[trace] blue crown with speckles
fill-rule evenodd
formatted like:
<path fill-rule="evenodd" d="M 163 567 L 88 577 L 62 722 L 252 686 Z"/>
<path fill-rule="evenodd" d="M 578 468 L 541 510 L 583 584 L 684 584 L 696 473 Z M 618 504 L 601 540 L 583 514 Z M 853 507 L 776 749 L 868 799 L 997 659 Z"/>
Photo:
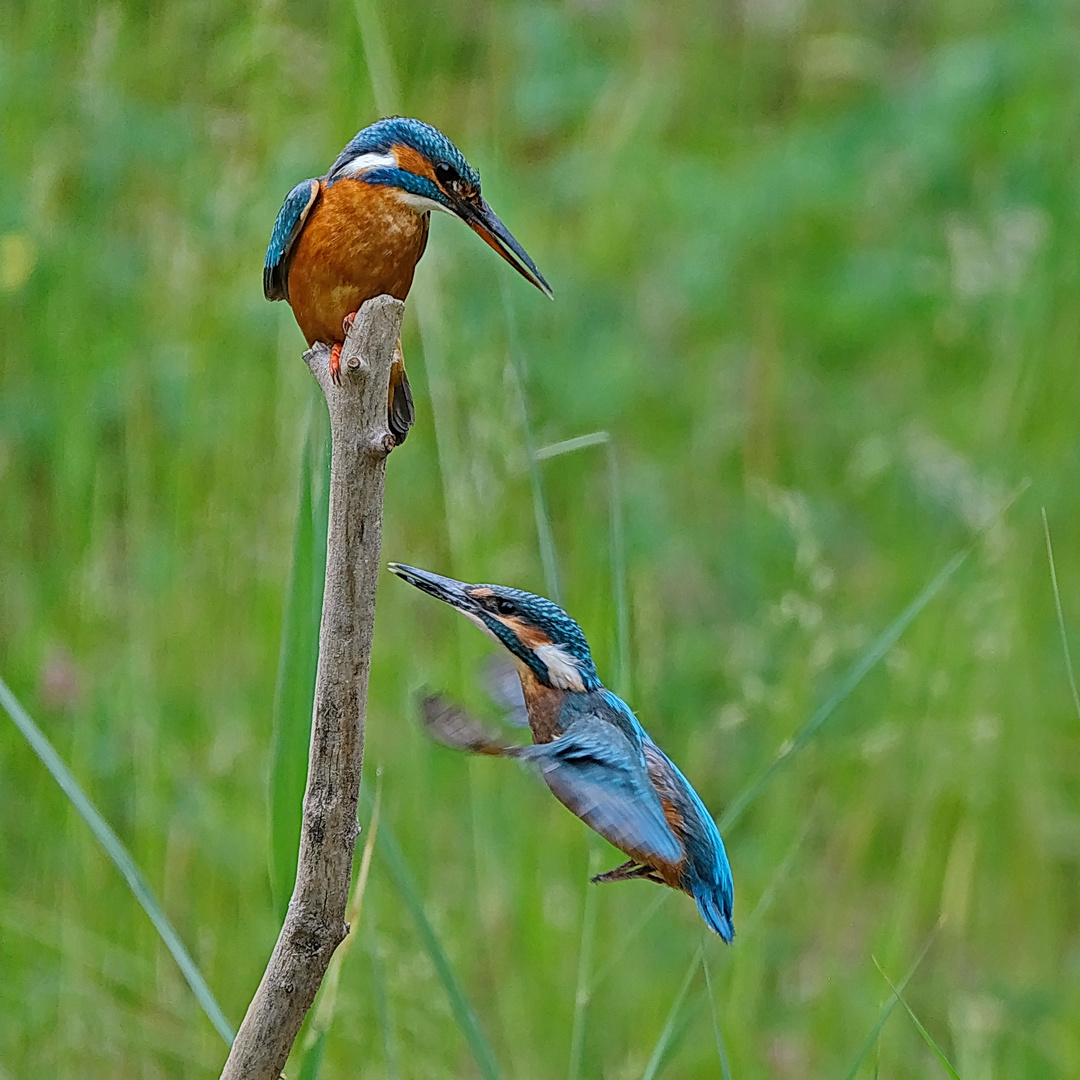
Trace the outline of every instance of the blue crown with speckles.
<path fill-rule="evenodd" d="M 480 176 L 450 139 L 433 126 L 414 118 L 392 117 L 380 120 L 360 131 L 346 146 L 338 156 L 328 175 L 332 177 L 352 160 L 365 153 L 389 153 L 393 145 L 404 145 L 418 152 L 432 162 L 446 161 L 467 183 L 480 186 Z"/>

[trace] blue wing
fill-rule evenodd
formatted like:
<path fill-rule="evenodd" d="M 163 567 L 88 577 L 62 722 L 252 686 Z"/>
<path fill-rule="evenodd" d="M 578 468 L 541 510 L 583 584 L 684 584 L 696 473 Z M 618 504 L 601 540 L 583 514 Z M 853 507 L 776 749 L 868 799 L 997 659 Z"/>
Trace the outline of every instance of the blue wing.
<path fill-rule="evenodd" d="M 295 243 L 302 230 L 309 212 L 319 196 L 320 184 L 317 179 L 308 179 L 295 186 L 288 194 L 274 224 L 264 266 L 263 284 L 265 297 L 270 300 L 288 300 L 287 280 L 289 263 Z"/>
<path fill-rule="evenodd" d="M 707 924 L 729 943 L 733 940 L 734 930 L 732 921 L 733 885 L 731 870 L 720 833 L 711 815 L 690 783 L 678 768 L 651 739 L 646 738 L 643 748 L 650 780 L 662 801 L 672 807 L 679 824 L 679 837 L 685 848 L 687 857 L 682 869 L 681 879 L 683 887 L 694 897 Z"/>
<path fill-rule="evenodd" d="M 514 756 L 524 757 L 536 763 L 550 789 L 563 804 L 609 842 L 639 862 L 671 864 L 680 862 L 684 855 L 682 846 L 669 827 L 658 797 L 649 781 L 642 752 L 613 724 L 593 714 L 576 718 L 560 737 L 549 743 L 520 748 Z"/>

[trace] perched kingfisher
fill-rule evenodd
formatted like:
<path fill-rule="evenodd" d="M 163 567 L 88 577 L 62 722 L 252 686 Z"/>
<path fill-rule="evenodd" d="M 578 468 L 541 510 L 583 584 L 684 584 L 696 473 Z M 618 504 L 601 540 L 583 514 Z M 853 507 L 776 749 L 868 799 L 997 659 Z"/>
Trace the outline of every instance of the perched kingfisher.
<path fill-rule="evenodd" d="M 480 176 L 448 138 L 432 126 L 415 119 L 397 117 L 380 120 L 359 132 L 344 148 L 326 176 L 302 181 L 289 192 L 276 219 L 265 260 L 263 283 L 267 300 L 288 300 L 309 345 L 322 341 L 331 346 L 330 373 L 340 383 L 340 358 L 343 341 L 361 304 L 383 293 L 404 301 L 409 291 L 417 264 L 426 247 L 431 210 L 448 212 L 464 221 L 529 281 L 551 298 L 551 289 L 530 258 L 481 196 Z M 397 443 L 404 441 L 415 416 L 399 343 L 390 378 L 389 427 Z"/>
<path fill-rule="evenodd" d="M 627 704 L 600 683 L 583 630 L 565 611 L 547 599 L 517 589 L 487 584 L 472 585 L 393 562 L 388 569 L 412 585 L 449 604 L 510 652 L 521 682 L 534 746 L 511 746 L 498 741 L 458 709 L 432 697 L 423 706 L 428 730 L 441 741 L 460 750 L 526 759 L 536 764 L 551 791 L 567 808 L 629 857 L 627 862 L 592 879 L 598 883 L 643 878 L 683 891 L 693 897 L 706 924 L 729 944 L 733 939 L 733 882 L 725 849 L 715 822 L 687 779 L 646 733 Z"/>

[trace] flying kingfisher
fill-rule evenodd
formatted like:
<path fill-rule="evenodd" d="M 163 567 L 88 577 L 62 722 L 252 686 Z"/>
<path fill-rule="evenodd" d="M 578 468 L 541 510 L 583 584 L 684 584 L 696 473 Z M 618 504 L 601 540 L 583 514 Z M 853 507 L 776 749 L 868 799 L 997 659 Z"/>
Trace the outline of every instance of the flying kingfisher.
<path fill-rule="evenodd" d="M 330 373 L 340 383 L 340 357 L 344 339 L 362 303 L 384 293 L 404 301 L 427 242 L 431 210 L 444 211 L 461 219 L 527 279 L 551 298 L 551 289 L 533 262 L 481 196 L 480 177 L 452 142 L 437 129 L 416 119 L 396 117 L 381 120 L 360 131 L 344 148 L 325 177 L 303 180 L 288 193 L 276 220 L 265 260 L 263 282 L 267 300 L 287 300 L 309 345 L 322 341 L 331 346 Z M 397 443 L 404 441 L 415 416 L 399 342 L 390 378 L 388 426 Z"/>
<path fill-rule="evenodd" d="M 733 882 L 725 849 L 715 822 L 687 779 L 646 733 L 628 706 L 600 682 L 583 631 L 567 613 L 547 599 L 513 588 L 483 584 L 473 585 L 393 562 L 388 568 L 405 581 L 454 607 L 510 652 L 521 682 L 534 744 L 519 747 L 499 742 L 457 708 L 432 697 L 423 704 L 428 731 L 445 744 L 471 752 L 521 758 L 535 763 L 556 798 L 629 858 L 627 862 L 592 879 L 598 883 L 643 878 L 683 891 L 693 897 L 706 924 L 729 944 L 733 939 Z"/>

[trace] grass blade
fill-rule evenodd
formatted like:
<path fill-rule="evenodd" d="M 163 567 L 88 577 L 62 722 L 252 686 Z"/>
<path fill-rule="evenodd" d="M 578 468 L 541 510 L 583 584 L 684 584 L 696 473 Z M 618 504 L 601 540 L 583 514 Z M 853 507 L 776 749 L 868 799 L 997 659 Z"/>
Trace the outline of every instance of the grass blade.
<path fill-rule="evenodd" d="M 1041 507 L 1041 511 L 1052 586 L 1059 629 L 1068 679 L 1074 706 L 1079 717 L 1080 715 L 1080 695 L 1078 691 L 1064 619 L 1047 516 L 1045 507 Z"/>
<path fill-rule="evenodd" d="M 770 877 L 748 917 L 742 921 L 740 928 L 740 936 L 744 939 L 756 926 L 772 905 L 782 885 L 788 876 L 807 836 L 816 810 L 816 803 L 805 817 L 799 833 L 794 839 Z"/>
<path fill-rule="evenodd" d="M 954 554 L 900 614 L 894 618 L 848 670 L 832 693 L 794 736 L 783 744 L 772 762 L 733 799 L 717 823 L 723 832 L 733 826 L 751 803 L 764 789 L 794 752 L 806 745 L 835 710 L 888 652 L 911 623 L 956 572 L 973 550 L 969 547 Z M 605 965 L 597 982 L 608 974 L 616 961 L 623 955 L 648 920 L 669 894 L 665 893 L 655 901 L 639 924 L 627 937 L 612 961 Z M 555 450 L 569 444 L 557 444 L 546 450 Z"/>
<path fill-rule="evenodd" d="M 701 960 L 706 982 L 706 989 L 709 1001 L 711 1016 L 719 1061 L 721 1069 L 722 1080 L 732 1080 L 731 1072 L 719 1023 L 714 993 L 712 987 L 710 973 L 704 951 L 702 950 Z"/>
<path fill-rule="evenodd" d="M 327 1039 L 327 1032 L 324 1030 L 317 1033 L 312 1044 L 305 1053 L 298 1074 L 298 1080 L 317 1080 L 320 1073 Z"/>
<path fill-rule="evenodd" d="M 325 573 L 330 446 L 326 410 L 313 400 L 309 408 L 302 459 L 291 571 L 283 616 L 273 714 L 269 792 L 271 882 L 273 899 L 279 918 L 284 918 L 295 881 L 311 727 L 313 696 L 318 659 L 319 630 Z"/>
<path fill-rule="evenodd" d="M 594 978 L 589 990 L 590 998 L 598 988 L 613 972 L 632 944 L 644 929 L 647 924 L 665 903 L 672 893 L 665 889 L 657 894 L 639 918 L 618 949 L 605 963 Z"/>
<path fill-rule="evenodd" d="M 543 447 L 536 451 L 537 460 L 544 460 L 569 453 L 592 446 L 602 445 L 610 441 L 610 437 L 608 431 L 599 431 L 579 436 Z"/>
<path fill-rule="evenodd" d="M 693 957 L 670 1009 L 663 1028 L 644 1072 L 642 1080 L 654 1080 L 659 1074 L 666 1054 L 673 1040 L 677 1020 L 685 1002 L 691 983 L 703 956 L 700 944 Z"/>
<path fill-rule="evenodd" d="M 376 1010 L 382 1035 L 386 1072 L 392 1080 L 401 1080 L 400 1058 L 386 991 L 386 979 L 376 941 L 371 933 L 371 918 L 368 922 L 369 932 L 367 942 L 372 974 L 372 987 Z"/>
<path fill-rule="evenodd" d="M 396 66 L 378 5 L 371 0 L 355 0 L 354 7 L 361 35 L 363 51 L 368 70 L 370 83 L 378 112 L 384 117 L 400 113 L 402 96 Z"/>
<path fill-rule="evenodd" d="M 231 1045 L 235 1034 L 204 978 L 169 921 L 139 869 L 118 836 L 97 810 L 42 731 L 22 706 L 4 680 L 0 677 L 0 701 L 19 730 L 83 819 L 127 883 L 136 899 L 151 921 L 178 966 L 204 1012 L 227 1045 Z"/>
<path fill-rule="evenodd" d="M 616 638 L 617 646 L 616 685 L 620 694 L 627 696 L 632 694 L 629 634 L 629 615 L 625 550 L 625 536 L 622 512 L 621 483 L 614 441 L 609 439 L 605 447 L 608 473 L 609 507 L 610 562 L 616 611 Z"/>
<path fill-rule="evenodd" d="M 592 952 L 595 928 L 598 890 L 590 883 L 586 884 L 585 900 L 583 909 L 582 928 L 571 1035 L 571 1047 L 568 1080 L 577 1080 L 584 1046 L 585 1024 L 585 1014 L 590 996 L 588 983 L 592 960 Z M 589 878 L 597 872 L 599 865 L 599 852 L 594 848 L 590 850 L 589 865 Z"/>
<path fill-rule="evenodd" d="M 919 953 L 897 988 L 894 988 L 894 994 L 882 1007 L 877 1019 L 852 1063 L 844 1076 L 844 1080 L 854 1080 L 860 1068 L 877 1041 L 897 1002 L 899 996 L 911 980 L 931 946 L 940 926 L 940 921 L 932 930 Z"/>
<path fill-rule="evenodd" d="M 509 353 L 517 390 L 522 420 L 522 435 L 528 466 L 534 517 L 546 589 L 549 597 L 555 602 L 561 604 L 560 576 L 554 538 L 542 484 L 542 477 L 530 422 L 526 393 L 525 374 L 517 339 L 517 325 L 509 293 L 506 275 L 500 277 L 504 307 L 509 331 Z"/>
<path fill-rule="evenodd" d="M 949 1076 L 954 1080 L 961 1080 L 957 1071 L 927 1031 L 902 995 L 901 990 L 894 985 L 875 956 L 871 958 L 880 973 L 893 991 L 895 997 L 905 1008 L 918 1031 L 928 1046 L 938 1058 Z"/>
<path fill-rule="evenodd" d="M 455 1020 L 471 1051 L 481 1074 L 487 1080 L 499 1080 L 500 1074 L 493 1052 L 483 1032 L 476 1014 L 463 989 L 436 931 L 424 911 L 423 903 L 401 849 L 385 822 L 379 828 L 378 849 L 401 899 L 413 918 L 422 944 L 448 997 Z"/>
<path fill-rule="evenodd" d="M 629 651 L 629 617 L 627 593 L 624 526 L 623 522 L 621 488 L 617 457 L 613 440 L 606 430 L 580 436 L 544 447 L 530 454 L 537 462 L 593 446 L 604 446 L 609 498 L 609 558 L 616 615 L 616 647 L 614 688 L 623 696 L 631 695 Z"/>
<path fill-rule="evenodd" d="M 865 649 L 842 677 L 833 691 L 792 738 L 786 740 L 771 763 L 734 798 L 718 822 L 721 831 L 731 827 L 789 759 L 807 744 L 820 728 L 874 667 L 880 662 L 914 620 L 944 586 L 966 560 L 973 549 L 969 547 L 954 554 L 899 615 L 895 617 L 869 646 Z"/>

